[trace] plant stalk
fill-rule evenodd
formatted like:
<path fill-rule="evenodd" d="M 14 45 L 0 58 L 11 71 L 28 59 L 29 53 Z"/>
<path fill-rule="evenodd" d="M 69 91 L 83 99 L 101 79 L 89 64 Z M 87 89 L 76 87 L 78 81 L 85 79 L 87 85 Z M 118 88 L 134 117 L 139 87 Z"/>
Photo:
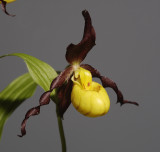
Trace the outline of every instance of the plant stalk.
<path fill-rule="evenodd" d="M 66 152 L 66 142 L 64 132 L 62 120 L 61 115 L 60 117 L 58 106 L 56 106 L 56 111 L 58 124 L 60 136 L 62 148 L 62 152 Z"/>

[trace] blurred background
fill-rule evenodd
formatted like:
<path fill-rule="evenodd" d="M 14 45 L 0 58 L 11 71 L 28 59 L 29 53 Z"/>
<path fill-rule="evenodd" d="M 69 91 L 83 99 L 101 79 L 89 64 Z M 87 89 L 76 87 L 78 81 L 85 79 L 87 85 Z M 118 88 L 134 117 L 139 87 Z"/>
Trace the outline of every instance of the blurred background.
<path fill-rule="evenodd" d="M 160 113 L 159 89 L 160 81 L 160 71 L 159 67 L 160 63 L 160 1 L 156 0 L 120 0 L 104 0 L 100 1 L 82 0 L 51 1 L 37 0 L 32 1 L 19 0 L 6 6 L 9 13 L 16 14 L 16 18 L 7 16 L 0 9 L 0 55 L 12 53 L 25 53 L 36 57 L 48 63 L 56 70 L 63 70 L 67 64 L 65 57 L 66 47 L 71 43 L 77 44 L 82 39 L 84 24 L 84 20 L 81 14 L 82 10 L 87 9 L 90 13 L 96 33 L 96 46 L 91 50 L 86 58 L 83 62 L 92 65 L 101 72 L 101 74 L 107 76 L 116 82 L 119 88 L 123 93 L 125 99 L 136 101 L 140 104 L 139 108 L 133 105 L 125 105 L 121 107 L 116 102 L 116 95 L 111 89 L 107 89 L 111 102 L 111 107 L 109 113 L 102 117 L 96 118 L 89 118 L 82 115 L 76 111 L 72 105 L 68 109 L 64 116 L 64 127 L 67 143 L 68 152 L 107 152 L 113 152 L 118 151 L 129 152 L 147 152 L 160 150 L 160 146 L 159 142 L 160 136 L 160 123 L 159 119 Z M 7 152 L 13 151 L 20 152 L 33 152 L 37 151 L 42 152 L 61 152 L 61 147 L 55 110 L 55 106 L 52 102 L 48 105 L 41 108 L 41 113 L 37 116 L 30 118 L 27 124 L 27 134 L 22 138 L 16 137 L 20 132 L 21 123 L 27 111 L 31 108 L 38 105 L 39 96 L 44 92 L 39 86 L 34 96 L 26 101 L 14 112 L 5 125 L 0 144 L 0 152 Z M 0 60 L 0 92 L 13 80 L 28 71 L 22 59 L 15 57 L 7 57 Z M 100 82 L 97 78 L 96 81 Z"/>

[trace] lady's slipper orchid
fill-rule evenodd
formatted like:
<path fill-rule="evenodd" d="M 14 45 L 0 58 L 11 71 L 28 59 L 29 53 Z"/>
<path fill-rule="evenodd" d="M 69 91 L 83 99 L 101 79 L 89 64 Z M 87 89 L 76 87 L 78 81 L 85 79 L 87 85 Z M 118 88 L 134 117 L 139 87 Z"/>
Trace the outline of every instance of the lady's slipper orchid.
<path fill-rule="evenodd" d="M 16 15 L 9 14 L 6 9 L 6 4 L 9 3 L 16 1 L 17 0 L 0 0 L 0 2 L 2 9 L 4 12 L 6 14 L 13 17 Z"/>
<path fill-rule="evenodd" d="M 87 54 L 92 48 L 95 44 L 96 35 L 94 30 L 90 16 L 87 10 L 83 10 L 82 14 L 85 20 L 84 34 L 82 39 L 80 43 L 76 45 L 71 44 L 67 47 L 66 58 L 69 64 L 69 66 L 56 77 L 52 82 L 50 86 L 50 90 L 42 94 L 39 101 L 39 106 L 33 108 L 28 111 L 21 125 L 21 133 L 20 138 L 26 134 L 25 125 L 26 127 L 26 122 L 30 116 L 36 115 L 40 113 L 40 107 L 44 105 L 49 104 L 50 100 L 50 95 L 53 89 L 57 89 L 58 102 L 55 103 L 58 105 L 58 110 L 62 118 L 65 112 L 71 103 L 71 102 L 78 111 L 83 114 L 90 117 L 95 117 L 103 115 L 107 113 L 110 107 L 110 101 L 107 93 L 104 88 L 109 87 L 113 89 L 117 95 L 117 101 L 122 105 L 128 103 L 138 105 L 138 103 L 126 100 L 125 101 L 121 92 L 118 88 L 115 82 L 108 78 L 103 76 L 95 69 L 91 66 L 87 64 L 80 64 L 85 58 Z M 102 86 L 96 82 L 92 81 L 92 77 L 99 77 L 102 83 Z"/>

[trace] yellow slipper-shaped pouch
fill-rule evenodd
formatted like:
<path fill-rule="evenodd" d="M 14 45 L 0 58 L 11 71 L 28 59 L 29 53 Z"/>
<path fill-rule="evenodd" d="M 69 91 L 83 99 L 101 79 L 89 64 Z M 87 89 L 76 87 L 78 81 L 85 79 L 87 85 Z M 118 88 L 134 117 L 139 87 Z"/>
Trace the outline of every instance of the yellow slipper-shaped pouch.
<path fill-rule="evenodd" d="M 96 117 L 101 116 L 105 114 L 109 111 L 110 105 L 110 100 L 106 91 L 99 83 L 92 81 L 92 76 L 90 72 L 90 71 L 87 70 L 80 67 L 79 69 L 75 71 L 74 75 L 72 76 L 73 86 L 71 96 L 71 101 L 74 107 L 82 114 L 89 117 Z"/>

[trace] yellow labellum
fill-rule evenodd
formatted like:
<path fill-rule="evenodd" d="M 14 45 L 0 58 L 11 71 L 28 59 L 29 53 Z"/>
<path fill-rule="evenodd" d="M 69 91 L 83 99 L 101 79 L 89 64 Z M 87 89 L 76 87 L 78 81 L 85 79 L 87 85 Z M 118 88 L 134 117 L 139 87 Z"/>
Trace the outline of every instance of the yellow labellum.
<path fill-rule="evenodd" d="M 79 69 L 75 71 L 74 75 L 72 76 L 73 86 L 71 96 L 71 100 L 74 107 L 82 114 L 89 117 L 96 117 L 101 116 L 105 114 L 109 111 L 110 105 L 110 100 L 106 91 L 99 83 L 92 81 L 92 77 L 91 72 L 80 67 Z"/>
<path fill-rule="evenodd" d="M 5 2 L 10 3 L 15 1 L 17 0 L 4 0 Z M 1 0 L 0 3 L 1 5 Z"/>

